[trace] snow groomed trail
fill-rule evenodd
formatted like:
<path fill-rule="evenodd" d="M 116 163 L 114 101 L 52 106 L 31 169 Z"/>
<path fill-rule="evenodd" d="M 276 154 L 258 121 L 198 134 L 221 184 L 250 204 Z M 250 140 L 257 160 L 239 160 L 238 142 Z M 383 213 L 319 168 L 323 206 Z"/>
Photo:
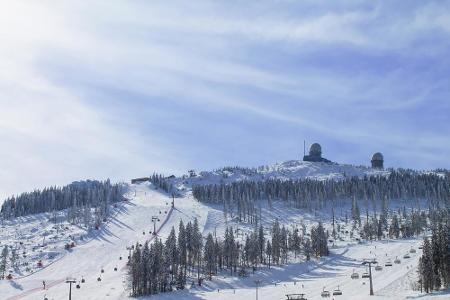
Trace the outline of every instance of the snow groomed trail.
<path fill-rule="evenodd" d="M 3 281 L 1 287 L 2 292 L 0 298 L 9 300 L 30 299 L 67 299 L 69 287 L 65 283 L 66 277 L 74 277 L 81 286 L 80 290 L 72 287 L 72 299 L 103 299 L 107 298 L 116 299 L 126 295 L 124 291 L 127 258 L 129 254 L 128 247 L 138 242 L 142 243 L 148 240 L 152 240 L 155 236 L 149 233 L 153 229 L 152 216 L 158 216 L 160 220 L 156 232 L 157 236 L 164 237 L 170 230 L 169 225 L 176 225 L 170 220 L 175 211 L 171 206 L 171 198 L 151 188 L 147 185 L 132 185 L 128 196 L 129 200 L 121 204 L 120 212 L 111 219 L 94 237 L 90 242 L 78 246 L 55 263 L 25 278 L 17 279 L 10 282 Z M 47 282 L 45 291 L 43 289 L 43 281 Z M 79 283 L 83 277 L 86 283 Z M 102 281 L 96 281 L 100 277 Z"/>

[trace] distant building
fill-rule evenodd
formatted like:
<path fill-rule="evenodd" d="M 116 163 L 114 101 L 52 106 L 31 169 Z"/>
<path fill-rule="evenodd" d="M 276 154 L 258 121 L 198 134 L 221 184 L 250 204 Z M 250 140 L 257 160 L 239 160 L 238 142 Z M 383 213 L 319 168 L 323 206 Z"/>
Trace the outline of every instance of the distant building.
<path fill-rule="evenodd" d="M 309 155 L 305 155 L 303 158 L 303 161 L 316 162 L 323 162 L 330 163 L 331 161 L 322 157 L 322 150 L 320 144 L 316 143 L 315 143 L 313 144 L 312 144 L 309 151 Z"/>
<path fill-rule="evenodd" d="M 134 184 L 142 183 L 143 182 L 150 181 L 150 178 L 148 177 L 141 177 L 143 178 L 139 178 L 131 179 L 131 183 Z"/>
<path fill-rule="evenodd" d="M 384 167 L 384 158 L 382 154 L 383 153 L 377 152 L 372 156 L 371 165 L 372 163 L 372 168 L 376 168 L 383 169 Z"/>

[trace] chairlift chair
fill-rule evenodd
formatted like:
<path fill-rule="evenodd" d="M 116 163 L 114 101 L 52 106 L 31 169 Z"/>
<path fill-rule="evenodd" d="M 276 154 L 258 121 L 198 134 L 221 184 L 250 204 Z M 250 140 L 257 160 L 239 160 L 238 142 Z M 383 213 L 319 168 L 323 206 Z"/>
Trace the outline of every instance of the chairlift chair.
<path fill-rule="evenodd" d="M 416 253 L 416 250 L 413 248 L 412 248 L 408 251 L 411 253 Z"/>
<path fill-rule="evenodd" d="M 337 289 L 334 290 L 333 293 L 334 296 L 341 295 L 342 295 L 342 291 L 338 288 L 340 287 L 338 285 Z"/>
<path fill-rule="evenodd" d="M 411 256 L 407 253 L 402 257 L 405 259 L 409 259 L 410 257 Z"/>
<path fill-rule="evenodd" d="M 304 294 L 286 294 L 287 300 L 307 300 L 307 298 L 303 297 L 306 295 Z"/>
<path fill-rule="evenodd" d="M 370 278 L 370 276 L 368 272 L 364 272 L 361 277 L 364 278 Z"/>
<path fill-rule="evenodd" d="M 397 256 L 396 259 L 394 261 L 395 264 L 400 264 L 401 262 L 401 261 Z"/>
<path fill-rule="evenodd" d="M 359 279 L 359 273 L 358 273 L 353 270 L 353 273 L 351 275 L 351 279 Z"/>
<path fill-rule="evenodd" d="M 391 267 L 392 265 L 392 263 L 389 259 L 387 262 L 386 260 L 385 266 L 387 267 Z"/>
<path fill-rule="evenodd" d="M 85 283 L 85 279 L 83 277 L 81 280 L 81 283 Z"/>
<path fill-rule="evenodd" d="M 98 277 L 97 280 L 99 282 L 102 280 L 101 277 Z"/>
<path fill-rule="evenodd" d="M 326 297 L 330 297 L 330 292 L 324 289 L 326 288 L 324 287 L 322 292 L 321 293 L 321 297 L 326 298 Z"/>
<path fill-rule="evenodd" d="M 383 269 L 382 266 L 378 265 L 375 267 L 376 272 L 377 271 L 381 271 Z"/>

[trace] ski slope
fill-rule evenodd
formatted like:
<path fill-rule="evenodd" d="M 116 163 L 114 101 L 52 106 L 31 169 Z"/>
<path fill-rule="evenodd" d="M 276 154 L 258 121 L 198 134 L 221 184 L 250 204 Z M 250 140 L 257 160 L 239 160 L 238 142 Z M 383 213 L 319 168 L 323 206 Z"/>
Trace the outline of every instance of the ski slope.
<path fill-rule="evenodd" d="M 127 196 L 130 200 L 121 204 L 121 210 L 111 221 L 107 223 L 89 243 L 75 247 L 72 251 L 56 262 L 27 277 L 10 281 L 0 281 L 0 299 L 14 300 L 19 299 L 44 299 L 45 295 L 49 299 L 67 299 L 69 287 L 65 282 L 66 277 L 75 277 L 78 283 L 83 277 L 87 283 L 81 284 L 81 289 L 77 289 L 73 285 L 72 294 L 74 299 L 116 299 L 127 298 L 125 277 L 127 272 L 126 263 L 129 252 L 127 248 L 139 241 L 141 243 L 154 237 L 148 232 L 153 230 L 152 216 L 158 216 L 161 220 L 156 224 L 159 236 L 163 238 L 169 234 L 172 225 L 177 226 L 180 219 L 191 220 L 196 216 L 202 218 L 196 210 L 195 203 L 176 203 L 177 209 L 171 210 L 171 203 L 172 199 L 147 185 L 132 185 Z M 43 290 L 43 280 L 47 285 L 47 290 Z M 102 281 L 98 282 L 97 277 L 101 277 Z M 113 271 L 116 266 L 119 271 Z M 100 273 L 103 268 L 105 273 Z"/>
<path fill-rule="evenodd" d="M 199 203 L 193 199 L 190 193 L 186 192 L 182 198 L 175 198 L 175 209 L 171 210 L 171 197 L 157 190 L 150 184 L 131 185 L 127 195 L 128 201 L 121 203 L 117 214 L 88 242 L 73 249 L 56 262 L 29 276 L 11 281 L 0 281 L 0 299 L 14 300 L 19 299 L 67 299 L 69 287 L 65 282 L 67 277 L 75 277 L 78 283 L 83 277 L 86 281 L 80 289 L 72 288 L 72 299 L 130 299 L 126 281 L 128 248 L 137 242 L 141 243 L 154 237 L 148 232 L 153 230 L 152 216 L 158 216 L 160 220 L 156 225 L 159 238 L 167 238 L 172 226 L 177 228 L 181 218 L 186 223 L 197 217 L 204 234 L 215 231 L 219 234 L 227 226 L 240 227 L 244 232 L 251 230 L 251 226 L 237 223 L 225 218 L 220 208 Z M 334 299 L 367 299 L 369 292 L 368 279 L 351 280 L 350 276 L 354 270 L 361 276 L 365 269 L 360 263 L 365 259 L 377 259 L 383 266 L 383 271 L 373 271 L 375 299 L 449 299 L 449 294 L 425 295 L 413 290 L 411 285 L 415 280 L 415 268 L 421 253 L 418 247 L 421 243 L 420 239 L 383 241 L 359 244 L 351 240 L 337 241 L 329 257 L 307 262 L 298 261 L 289 265 L 269 268 L 265 267 L 246 278 L 229 277 L 227 272 L 214 277 L 212 281 L 206 281 L 202 287 L 194 287 L 181 291 L 140 298 L 144 299 L 244 299 L 255 299 L 255 280 L 262 280 L 259 289 L 259 299 L 286 299 L 285 295 L 291 293 L 305 293 L 308 299 L 322 299 L 320 293 L 323 288 L 332 291 L 338 287 L 343 291 L 343 296 L 334 296 Z M 263 219 L 268 227 L 276 216 L 287 226 L 301 222 L 307 225 L 308 229 L 320 219 L 329 221 L 324 225 L 330 227 L 328 214 L 318 215 L 287 207 L 282 203 L 274 203 L 273 207 L 262 207 Z M 388 259 L 394 260 L 398 255 L 402 262 L 391 267 L 384 267 L 384 262 Z M 409 251 L 412 247 L 418 251 L 408 259 L 403 259 L 403 255 Z M 42 280 L 46 281 L 47 289 L 43 291 Z M 103 280 L 97 281 L 98 276 Z"/>

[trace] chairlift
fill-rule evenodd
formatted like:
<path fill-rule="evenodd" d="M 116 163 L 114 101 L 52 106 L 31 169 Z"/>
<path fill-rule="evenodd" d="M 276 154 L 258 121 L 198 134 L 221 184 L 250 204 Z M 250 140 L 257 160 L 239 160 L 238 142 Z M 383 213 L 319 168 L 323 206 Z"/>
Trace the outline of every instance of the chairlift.
<path fill-rule="evenodd" d="M 104 269 L 102 267 L 101 272 L 102 273 L 104 273 Z"/>
<path fill-rule="evenodd" d="M 117 271 L 117 267 L 114 267 L 114 271 Z"/>
<path fill-rule="evenodd" d="M 338 288 L 340 287 L 338 285 L 337 289 L 334 290 L 333 293 L 334 296 L 338 295 L 342 295 L 342 291 Z"/>
<path fill-rule="evenodd" d="M 387 267 L 391 267 L 392 265 L 392 263 L 389 259 L 387 262 L 386 260 L 385 266 Z"/>
<path fill-rule="evenodd" d="M 322 292 L 321 293 L 321 297 L 326 298 L 326 297 L 330 297 L 330 292 L 324 289 L 326 288 L 324 287 Z"/>
<path fill-rule="evenodd" d="M 410 257 L 411 256 L 407 253 L 402 257 L 405 259 L 409 259 Z"/>
<path fill-rule="evenodd" d="M 306 295 L 304 294 L 286 294 L 287 300 L 307 300 L 307 298 L 303 297 Z"/>
<path fill-rule="evenodd" d="M 416 250 L 413 248 L 412 248 L 408 251 L 411 253 L 416 253 Z"/>
<path fill-rule="evenodd" d="M 382 266 L 378 265 L 375 267 L 376 272 L 377 271 L 381 271 L 383 269 Z"/>
<path fill-rule="evenodd" d="M 77 284 L 76 287 L 78 289 L 82 288 L 81 287 L 80 284 Z"/>
<path fill-rule="evenodd" d="M 353 273 L 351 275 L 351 279 L 359 279 L 359 273 L 358 273 L 353 270 Z"/>
<path fill-rule="evenodd" d="M 102 280 L 101 277 L 98 277 L 97 280 L 99 282 Z"/>
<path fill-rule="evenodd" d="M 81 280 L 81 283 L 85 283 L 85 279 L 83 277 Z"/>
<path fill-rule="evenodd" d="M 395 264 L 400 264 L 401 262 L 401 261 L 397 256 L 396 259 L 394 261 Z"/>
<path fill-rule="evenodd" d="M 361 277 L 364 278 L 370 278 L 370 276 L 368 272 L 364 272 Z"/>

